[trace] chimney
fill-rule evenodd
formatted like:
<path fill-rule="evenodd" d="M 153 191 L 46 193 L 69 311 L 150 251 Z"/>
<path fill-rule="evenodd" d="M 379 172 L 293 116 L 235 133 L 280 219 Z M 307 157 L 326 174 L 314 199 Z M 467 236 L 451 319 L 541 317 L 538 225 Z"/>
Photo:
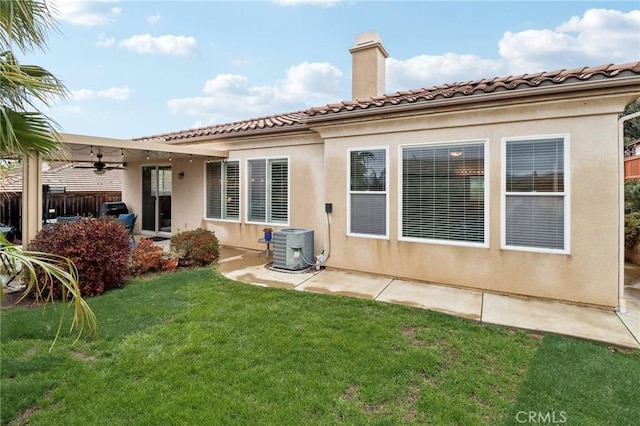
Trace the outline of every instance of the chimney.
<path fill-rule="evenodd" d="M 382 44 L 382 41 L 376 30 L 357 34 L 354 46 L 348 50 L 352 55 L 352 100 L 367 98 L 384 94 L 385 88 L 385 59 L 389 56 Z"/>

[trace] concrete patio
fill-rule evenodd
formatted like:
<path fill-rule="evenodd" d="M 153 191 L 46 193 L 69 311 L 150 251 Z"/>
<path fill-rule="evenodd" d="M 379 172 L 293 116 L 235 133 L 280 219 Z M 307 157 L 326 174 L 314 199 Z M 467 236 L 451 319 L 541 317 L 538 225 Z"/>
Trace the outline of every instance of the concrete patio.
<path fill-rule="evenodd" d="M 462 317 L 488 324 L 496 324 L 536 331 L 553 333 L 608 343 L 616 346 L 640 349 L 640 267 L 629 267 L 627 291 L 627 313 L 623 314 L 609 310 L 496 294 L 422 282 L 412 282 L 391 278 L 328 268 L 317 271 L 299 273 L 278 271 L 268 268 L 271 258 L 262 252 L 226 247 L 222 247 L 219 268 L 222 274 L 237 281 L 260 286 L 286 288 L 294 290 L 362 298 L 417 307 Z"/>

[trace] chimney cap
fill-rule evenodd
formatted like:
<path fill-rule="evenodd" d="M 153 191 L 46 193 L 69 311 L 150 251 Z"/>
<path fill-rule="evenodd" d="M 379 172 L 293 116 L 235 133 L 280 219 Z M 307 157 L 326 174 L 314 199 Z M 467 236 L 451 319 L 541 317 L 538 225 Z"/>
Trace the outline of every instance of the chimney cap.
<path fill-rule="evenodd" d="M 390 57 L 382 44 L 382 40 L 377 31 L 372 30 L 367 32 L 361 33 L 356 35 L 356 39 L 353 47 L 350 48 L 349 51 L 351 53 L 361 50 L 367 49 L 373 47 L 377 47 L 385 58 Z"/>

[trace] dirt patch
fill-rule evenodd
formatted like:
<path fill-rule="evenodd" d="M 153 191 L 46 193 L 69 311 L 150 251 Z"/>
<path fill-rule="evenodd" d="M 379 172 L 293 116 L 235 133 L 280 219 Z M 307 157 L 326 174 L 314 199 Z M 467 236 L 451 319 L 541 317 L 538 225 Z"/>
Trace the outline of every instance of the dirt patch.
<path fill-rule="evenodd" d="M 30 407 L 15 418 L 12 422 L 12 424 L 19 425 L 28 425 L 29 423 L 29 419 L 32 415 L 38 411 L 38 409 L 34 407 Z"/>
<path fill-rule="evenodd" d="M 0 307 L 4 308 L 8 308 L 18 306 L 23 306 L 30 307 L 34 305 L 33 299 L 26 297 L 21 299 L 23 293 L 21 291 L 10 293 L 5 293 L 3 288 L 3 292 L 0 298 Z"/>
<path fill-rule="evenodd" d="M 73 356 L 77 359 L 85 361 L 95 361 L 97 358 L 95 356 L 91 356 L 79 351 L 74 351 L 73 354 Z"/>

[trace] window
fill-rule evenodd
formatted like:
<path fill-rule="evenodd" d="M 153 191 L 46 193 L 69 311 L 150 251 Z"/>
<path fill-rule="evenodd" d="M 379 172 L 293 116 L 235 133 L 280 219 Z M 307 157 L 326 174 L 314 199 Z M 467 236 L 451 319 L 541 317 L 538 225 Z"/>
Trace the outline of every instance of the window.
<path fill-rule="evenodd" d="M 207 218 L 216 219 L 239 220 L 239 201 L 240 197 L 239 188 L 239 162 L 235 161 L 217 162 L 207 163 L 206 168 L 207 190 Z"/>
<path fill-rule="evenodd" d="M 349 234 L 360 234 L 378 236 L 387 236 L 387 184 L 386 179 L 387 153 L 386 149 L 366 149 L 350 150 L 349 159 L 349 210 L 350 214 L 349 227 Z"/>
<path fill-rule="evenodd" d="M 402 147 L 401 185 L 402 189 L 401 202 L 401 238 L 453 243 L 485 244 L 486 225 L 485 162 L 485 142 L 480 142 L 458 143 L 436 144 Z"/>
<path fill-rule="evenodd" d="M 566 225 L 565 221 L 568 200 L 565 181 L 565 137 L 545 138 L 522 140 L 505 139 L 505 166 L 504 193 L 503 246 L 514 248 L 540 249 L 546 251 L 567 251 Z"/>
<path fill-rule="evenodd" d="M 248 160 L 248 172 L 249 176 L 248 189 L 248 198 L 249 202 L 248 217 L 248 221 L 272 223 L 288 223 L 288 208 L 289 204 L 288 191 L 288 159 L 279 159 L 264 159 Z"/>

